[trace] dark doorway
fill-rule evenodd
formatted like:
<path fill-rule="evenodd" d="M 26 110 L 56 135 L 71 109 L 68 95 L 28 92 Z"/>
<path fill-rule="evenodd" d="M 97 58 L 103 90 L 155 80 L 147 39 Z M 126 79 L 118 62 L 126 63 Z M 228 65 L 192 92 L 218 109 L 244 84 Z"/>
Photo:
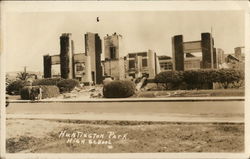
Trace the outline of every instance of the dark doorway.
<path fill-rule="evenodd" d="M 116 59 L 116 48 L 114 47 L 110 47 L 110 59 Z"/>
<path fill-rule="evenodd" d="M 91 73 L 93 84 L 95 84 L 95 72 L 93 70 Z"/>

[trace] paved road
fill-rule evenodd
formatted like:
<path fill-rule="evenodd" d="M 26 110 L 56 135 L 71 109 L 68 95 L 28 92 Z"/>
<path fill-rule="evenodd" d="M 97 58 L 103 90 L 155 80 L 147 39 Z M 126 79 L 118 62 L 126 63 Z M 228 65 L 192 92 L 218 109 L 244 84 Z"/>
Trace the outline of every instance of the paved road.
<path fill-rule="evenodd" d="M 35 118 L 58 119 L 73 119 L 96 120 L 132 120 L 163 121 L 167 121 L 206 122 L 244 122 L 244 101 L 203 101 L 201 102 L 123 102 L 101 103 L 11 103 L 9 107 L 8 106 L 6 110 L 7 114 L 7 118 Z"/>

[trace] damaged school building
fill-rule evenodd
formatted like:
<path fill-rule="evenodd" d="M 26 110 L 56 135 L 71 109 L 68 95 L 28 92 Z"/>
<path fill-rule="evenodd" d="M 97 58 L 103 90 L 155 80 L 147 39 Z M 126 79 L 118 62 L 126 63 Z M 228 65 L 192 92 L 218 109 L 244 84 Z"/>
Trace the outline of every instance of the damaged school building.
<path fill-rule="evenodd" d="M 163 71 L 174 70 L 180 71 L 194 69 L 210 69 L 227 68 L 244 69 L 244 47 L 237 47 L 234 54 L 225 54 L 222 49 L 214 47 L 214 39 L 210 33 L 201 33 L 201 40 L 185 42 L 183 40 L 183 35 L 177 35 L 172 38 L 172 57 L 165 55 L 157 56 L 156 52 L 151 49 L 144 51 L 124 53 L 124 44 L 122 35 L 115 33 L 111 35 L 107 34 L 104 38 L 104 48 L 102 48 L 102 41 L 100 37 L 97 33 L 92 33 L 88 32 L 84 35 L 85 53 L 75 53 L 74 48 L 74 42 L 70 33 L 63 33 L 60 37 L 60 54 L 56 55 L 43 55 L 44 73 L 44 78 L 51 78 L 55 77 L 52 72 L 52 65 L 60 65 L 60 77 L 66 79 L 76 79 L 85 84 L 101 84 L 105 77 L 110 77 L 115 80 L 121 80 L 138 78 L 142 77 L 146 77 L 150 79 L 154 79 L 155 75 Z M 102 61 L 102 50 L 104 50 L 104 58 Z M 201 56 L 194 56 L 195 53 L 201 54 Z"/>

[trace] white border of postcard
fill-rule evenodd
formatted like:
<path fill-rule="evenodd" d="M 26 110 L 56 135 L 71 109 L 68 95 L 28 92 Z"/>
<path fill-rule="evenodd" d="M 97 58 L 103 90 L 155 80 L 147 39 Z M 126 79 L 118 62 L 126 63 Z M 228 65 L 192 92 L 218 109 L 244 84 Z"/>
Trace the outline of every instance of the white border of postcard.
<path fill-rule="evenodd" d="M 250 25 L 249 6 L 249 1 L 154 1 L 83 1 L 14 1 L 1 1 L 1 39 L 5 36 L 4 25 L 3 21 L 5 20 L 4 13 L 9 12 L 51 12 L 68 11 L 72 12 L 89 11 L 190 11 L 198 11 L 207 10 L 211 11 L 226 10 L 240 10 L 245 11 L 245 26 L 245 52 L 250 52 L 250 34 L 249 29 Z M 1 73 L 1 138 L 1 146 L 0 157 L 9 159 L 16 158 L 20 159 L 27 158 L 31 159 L 46 158 L 96 158 L 137 158 L 230 158 L 234 159 L 239 158 L 250 158 L 250 137 L 246 134 L 250 134 L 249 127 L 249 115 L 250 109 L 248 105 L 250 97 L 249 86 L 249 81 L 250 77 L 249 70 L 249 55 L 246 54 L 246 67 L 245 76 L 246 80 L 245 107 L 245 153 L 124 153 L 120 154 L 118 153 L 110 154 L 106 153 L 98 154 L 78 154 L 74 153 L 70 154 L 6 154 L 5 151 L 5 91 L 5 62 L 4 41 L 1 40 L 1 51 L 0 57 L 1 65 L 0 69 Z"/>

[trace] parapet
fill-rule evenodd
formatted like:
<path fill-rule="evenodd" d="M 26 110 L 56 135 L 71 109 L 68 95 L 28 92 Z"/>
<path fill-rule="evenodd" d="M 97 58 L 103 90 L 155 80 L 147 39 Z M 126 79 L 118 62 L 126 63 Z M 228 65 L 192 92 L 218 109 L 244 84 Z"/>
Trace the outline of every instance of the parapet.
<path fill-rule="evenodd" d="M 62 36 L 66 36 L 67 37 L 73 35 L 70 33 L 62 33 L 61 37 Z"/>

